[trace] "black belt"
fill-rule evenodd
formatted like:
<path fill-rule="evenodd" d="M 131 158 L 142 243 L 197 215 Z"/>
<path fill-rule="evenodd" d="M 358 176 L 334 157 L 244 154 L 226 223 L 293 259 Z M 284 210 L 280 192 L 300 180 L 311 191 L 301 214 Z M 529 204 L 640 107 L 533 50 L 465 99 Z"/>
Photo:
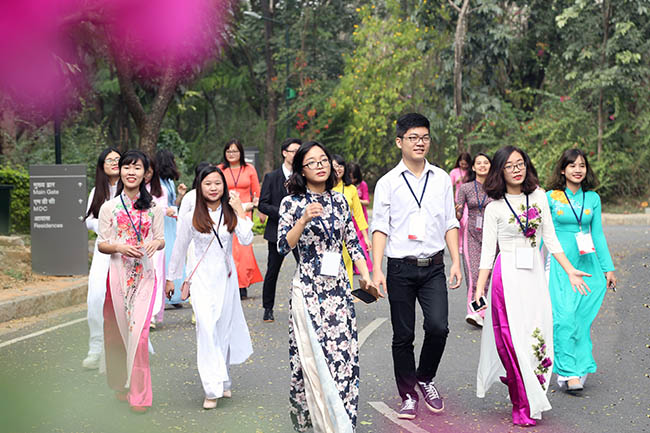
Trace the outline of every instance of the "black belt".
<path fill-rule="evenodd" d="M 418 258 L 413 256 L 409 256 L 402 258 L 389 258 L 389 261 L 394 261 L 416 266 L 419 267 L 427 267 L 433 264 L 439 265 L 444 263 L 444 255 L 442 250 L 432 256 L 424 258 Z"/>

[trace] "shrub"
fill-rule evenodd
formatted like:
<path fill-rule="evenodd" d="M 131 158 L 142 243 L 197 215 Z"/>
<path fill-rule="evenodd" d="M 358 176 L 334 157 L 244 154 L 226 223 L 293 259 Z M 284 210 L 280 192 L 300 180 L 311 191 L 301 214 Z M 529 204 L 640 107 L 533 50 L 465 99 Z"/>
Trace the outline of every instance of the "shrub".
<path fill-rule="evenodd" d="M 29 215 L 30 217 L 29 198 L 29 176 L 26 170 L 22 167 L 14 168 L 8 166 L 0 167 L 0 183 L 15 186 L 11 192 L 11 206 L 10 210 L 11 220 L 11 232 L 16 233 L 29 233 L 30 228 Z"/>

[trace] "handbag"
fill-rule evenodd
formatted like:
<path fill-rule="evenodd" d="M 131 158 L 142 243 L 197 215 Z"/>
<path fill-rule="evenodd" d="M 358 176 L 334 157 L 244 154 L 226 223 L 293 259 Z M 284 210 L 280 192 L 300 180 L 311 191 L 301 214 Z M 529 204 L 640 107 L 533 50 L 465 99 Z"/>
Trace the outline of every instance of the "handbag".
<path fill-rule="evenodd" d="M 199 265 L 205 256 L 213 241 L 215 237 L 213 237 L 207 247 L 200 259 L 197 263 L 191 274 L 189 276 L 182 284 L 181 289 L 181 300 L 186 301 L 190 296 L 190 292 L 191 280 Z"/>

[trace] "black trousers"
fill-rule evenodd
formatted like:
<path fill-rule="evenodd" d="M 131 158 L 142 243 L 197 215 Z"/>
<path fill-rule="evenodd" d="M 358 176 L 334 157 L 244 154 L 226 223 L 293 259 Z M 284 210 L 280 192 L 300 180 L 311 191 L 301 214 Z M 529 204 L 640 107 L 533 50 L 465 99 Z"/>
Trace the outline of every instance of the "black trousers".
<path fill-rule="evenodd" d="M 284 256 L 278 253 L 277 248 L 277 242 L 268 242 L 268 252 L 267 269 L 264 280 L 262 297 L 263 299 L 263 308 L 268 309 L 272 309 L 274 305 L 277 281 L 280 269 L 284 259 Z M 298 251 L 295 247 L 292 251 L 297 264 L 299 260 Z"/>
<path fill-rule="evenodd" d="M 388 258 L 387 279 L 388 296 L 393 331 L 392 350 L 395 376 L 399 393 L 402 399 L 406 399 L 406 394 L 410 394 L 413 398 L 419 399 L 415 389 L 416 381 L 429 381 L 435 377 L 446 343 L 448 332 L 448 303 L 446 282 L 443 263 L 422 267 Z M 416 371 L 414 351 L 416 300 L 420 303 L 424 317 L 424 339 Z"/>

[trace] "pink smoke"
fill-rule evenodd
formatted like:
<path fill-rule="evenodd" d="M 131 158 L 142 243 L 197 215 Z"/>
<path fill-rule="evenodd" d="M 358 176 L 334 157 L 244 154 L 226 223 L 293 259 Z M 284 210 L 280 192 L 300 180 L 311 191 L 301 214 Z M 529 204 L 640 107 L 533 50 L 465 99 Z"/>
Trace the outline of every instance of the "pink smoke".
<path fill-rule="evenodd" d="M 128 65 L 137 78 L 155 82 L 164 74 L 172 73 L 177 78 L 190 78 L 207 61 L 217 56 L 230 8 L 230 0 L 21 0 L 0 2 L 0 109 L 6 106 L 23 118 L 47 120 L 76 106 L 80 98 L 89 88 L 90 65 L 85 64 L 88 46 L 106 44 L 110 47 L 108 51 Z M 93 32 L 78 31 L 83 26 L 89 26 Z M 82 40 L 90 35 L 98 40 L 94 41 Z"/>

